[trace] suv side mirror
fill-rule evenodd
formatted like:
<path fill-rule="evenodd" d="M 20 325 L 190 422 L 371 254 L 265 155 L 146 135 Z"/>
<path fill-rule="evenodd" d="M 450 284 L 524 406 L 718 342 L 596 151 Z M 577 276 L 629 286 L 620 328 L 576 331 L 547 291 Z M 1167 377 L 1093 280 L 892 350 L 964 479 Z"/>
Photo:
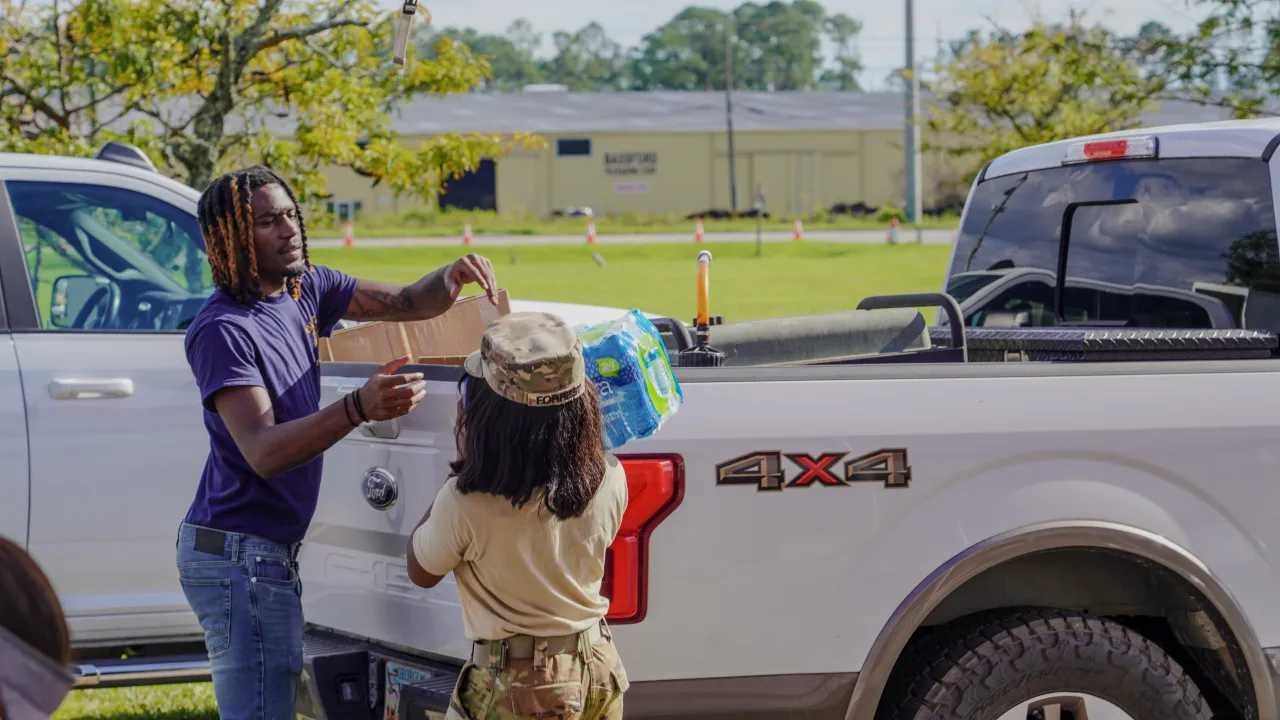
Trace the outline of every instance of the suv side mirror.
<path fill-rule="evenodd" d="M 87 275 L 71 275 L 57 278 L 53 285 L 50 309 L 50 323 L 57 328 L 65 328 L 74 327 L 75 321 L 84 309 L 86 304 L 103 288 L 109 293 L 111 281 L 107 278 Z M 102 299 L 100 293 L 94 303 Z"/>

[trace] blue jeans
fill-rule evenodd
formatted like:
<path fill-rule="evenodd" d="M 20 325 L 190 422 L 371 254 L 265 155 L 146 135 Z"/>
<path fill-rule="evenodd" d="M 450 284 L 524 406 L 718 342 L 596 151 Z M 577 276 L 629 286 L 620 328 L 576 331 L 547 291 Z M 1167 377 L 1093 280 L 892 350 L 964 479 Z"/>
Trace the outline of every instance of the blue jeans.
<path fill-rule="evenodd" d="M 176 558 L 179 577 L 184 593 L 205 634 L 219 714 L 223 720 L 295 720 L 295 694 L 302 667 L 303 617 L 297 559 L 299 544 L 282 545 L 255 535 L 228 533 L 183 523 L 179 529 Z"/>

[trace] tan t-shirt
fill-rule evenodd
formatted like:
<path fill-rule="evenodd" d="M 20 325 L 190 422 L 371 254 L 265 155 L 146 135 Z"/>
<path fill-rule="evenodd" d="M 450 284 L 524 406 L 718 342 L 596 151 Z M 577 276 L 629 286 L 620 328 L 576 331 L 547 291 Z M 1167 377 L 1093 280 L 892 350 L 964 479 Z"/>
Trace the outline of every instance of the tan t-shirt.
<path fill-rule="evenodd" d="M 606 551 L 614 540 L 629 499 L 624 469 L 616 458 L 609 454 L 605 478 L 583 515 L 562 522 L 548 511 L 537 494 L 519 510 L 508 499 L 478 491 L 463 495 L 456 490 L 456 478 L 450 478 L 438 494 L 429 518 L 412 536 L 415 558 L 426 572 L 442 576 L 453 570 L 462 606 L 465 632 L 468 640 L 501 639 L 515 634 L 551 636 L 581 632 L 600 620 L 607 612 L 609 601 L 600 594 Z"/>

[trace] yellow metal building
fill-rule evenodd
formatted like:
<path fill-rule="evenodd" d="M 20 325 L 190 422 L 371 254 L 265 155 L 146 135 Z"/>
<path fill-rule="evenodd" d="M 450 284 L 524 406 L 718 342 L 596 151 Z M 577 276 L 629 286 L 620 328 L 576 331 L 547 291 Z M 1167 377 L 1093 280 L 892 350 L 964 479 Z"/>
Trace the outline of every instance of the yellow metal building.
<path fill-rule="evenodd" d="M 684 215 L 731 208 L 730 167 L 725 95 L 720 92 L 577 93 L 540 91 L 508 94 L 480 93 L 442 98 L 418 98 L 402 109 L 394 124 L 410 147 L 441 132 L 536 133 L 548 143 L 543 151 L 517 151 L 461 181 L 452 182 L 440 199 L 440 205 L 546 215 L 570 208 L 589 207 L 596 216 L 629 212 Z M 903 95 L 896 93 L 800 92 L 740 93 L 733 93 L 734 152 L 738 210 L 750 210 L 760 190 L 770 215 L 791 217 L 840 204 L 903 205 Z M 417 199 L 398 197 L 344 168 L 329 172 L 334 212 L 341 217 L 407 209 L 421 203 Z M 950 159 L 927 153 L 923 159 L 923 206 L 927 210 L 969 190 L 959 181 L 967 168 Z M 1179 106 L 1155 114 L 1185 116 L 1189 109 Z"/>

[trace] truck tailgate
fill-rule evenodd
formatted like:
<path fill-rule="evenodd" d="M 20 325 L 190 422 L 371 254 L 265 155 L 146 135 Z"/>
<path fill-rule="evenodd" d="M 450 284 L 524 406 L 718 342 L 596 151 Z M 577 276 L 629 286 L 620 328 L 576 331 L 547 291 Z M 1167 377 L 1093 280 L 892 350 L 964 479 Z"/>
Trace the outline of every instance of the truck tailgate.
<path fill-rule="evenodd" d="M 455 457 L 453 425 L 456 409 L 458 368 L 422 366 L 412 369 L 426 373 L 427 395 L 414 411 L 396 423 L 380 423 L 374 438 L 357 429 L 326 453 L 322 488 L 314 519 L 300 555 L 304 610 L 308 622 L 384 643 L 460 660 L 471 648 L 465 638 L 456 586 L 452 574 L 430 591 L 415 586 L 408 578 L 405 554 L 409 535 L 449 476 L 448 463 Z M 328 370 L 322 381 L 322 406 L 363 385 L 369 373 L 357 374 L 356 366 L 344 365 Z"/>

